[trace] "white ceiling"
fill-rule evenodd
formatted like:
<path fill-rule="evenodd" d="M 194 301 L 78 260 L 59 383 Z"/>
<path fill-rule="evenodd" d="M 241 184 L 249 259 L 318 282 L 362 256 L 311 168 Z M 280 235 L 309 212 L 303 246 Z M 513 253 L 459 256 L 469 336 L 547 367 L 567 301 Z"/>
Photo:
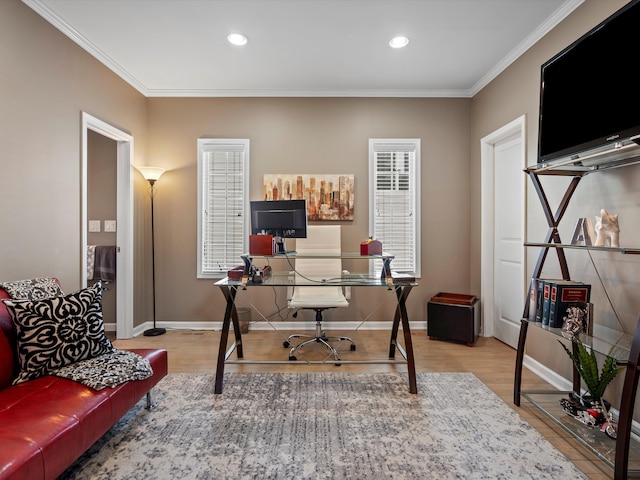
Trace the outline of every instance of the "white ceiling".
<path fill-rule="evenodd" d="M 146 96 L 336 96 L 469 97 L 475 94 L 580 4 L 584 0 L 22 0 L 30 7 Z M 241 32 L 250 38 L 246 47 L 236 47 L 226 42 L 226 35 L 232 32 Z M 388 40 L 398 34 L 407 35 L 411 41 L 405 49 L 391 49 Z"/>

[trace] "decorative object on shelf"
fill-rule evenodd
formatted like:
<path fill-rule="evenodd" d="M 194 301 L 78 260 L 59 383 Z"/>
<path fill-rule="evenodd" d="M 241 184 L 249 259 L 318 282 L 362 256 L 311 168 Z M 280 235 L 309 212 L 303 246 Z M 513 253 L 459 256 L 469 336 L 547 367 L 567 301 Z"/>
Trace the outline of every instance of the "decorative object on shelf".
<path fill-rule="evenodd" d="M 578 218 L 571 241 L 571 245 L 582 245 L 589 246 L 593 245 L 595 234 L 593 226 L 591 220 L 588 218 Z"/>
<path fill-rule="evenodd" d="M 573 416 L 589 427 L 598 427 L 613 439 L 617 437 L 617 422 L 613 419 L 608 402 L 603 399 L 603 394 L 607 387 L 622 370 L 613 357 L 606 355 L 601 371 L 599 368 L 596 353 L 592 348 L 589 352 L 581 342 L 573 340 L 576 350 L 576 354 L 569 350 L 560 340 L 560 344 L 572 360 L 574 366 L 587 387 L 586 393 L 582 396 L 572 393 L 568 398 L 560 401 L 562 408 L 565 412 Z"/>
<path fill-rule="evenodd" d="M 369 255 L 382 254 L 382 244 L 379 240 L 374 240 L 371 236 L 367 241 L 361 242 L 360 247 L 360 255 Z"/>
<path fill-rule="evenodd" d="M 585 308 L 575 305 L 567 308 L 567 315 L 563 317 L 563 330 L 572 338 L 587 330 L 588 306 Z"/>
<path fill-rule="evenodd" d="M 273 236 L 269 234 L 265 234 L 263 235 L 250 235 L 250 253 L 257 255 L 273 255 L 275 251 L 274 244 Z"/>
<path fill-rule="evenodd" d="M 563 325 L 563 315 L 570 306 L 581 305 L 590 302 L 591 285 L 579 282 L 569 280 L 553 281 L 548 281 L 550 288 L 550 294 L 548 304 L 548 325 L 553 328 L 561 328 Z M 546 302 L 544 308 L 546 313 L 547 307 Z"/>
<path fill-rule="evenodd" d="M 145 330 L 143 333 L 144 336 L 157 336 L 166 333 L 166 329 L 156 327 L 156 303 L 155 280 L 155 250 L 154 227 L 154 199 L 156 192 L 155 183 L 165 171 L 164 169 L 157 167 L 139 167 L 138 169 L 149 183 L 149 188 L 148 190 L 151 201 L 151 236 L 152 268 L 152 286 L 153 308 L 153 328 Z"/>
<path fill-rule="evenodd" d="M 284 200 L 307 199 L 307 220 L 316 221 L 354 220 L 354 207 L 355 193 L 354 174 L 265 174 L 263 178 L 264 190 L 264 200 Z"/>
<path fill-rule="evenodd" d="M 571 391 L 568 398 L 564 398 L 560 400 L 562 410 L 587 426 L 591 428 L 597 427 L 601 431 L 606 433 L 611 439 L 617 439 L 617 422 L 614 420 L 610 410 L 610 403 L 604 400 L 602 405 L 598 402 L 594 402 L 589 399 L 584 397 L 580 397 Z"/>
<path fill-rule="evenodd" d="M 610 215 L 605 209 L 601 209 L 601 217 L 596 216 L 596 226 L 595 224 L 596 239 L 595 246 L 605 246 L 608 242 L 610 247 L 619 248 L 619 232 L 620 232 L 618 220 L 618 215 Z"/>

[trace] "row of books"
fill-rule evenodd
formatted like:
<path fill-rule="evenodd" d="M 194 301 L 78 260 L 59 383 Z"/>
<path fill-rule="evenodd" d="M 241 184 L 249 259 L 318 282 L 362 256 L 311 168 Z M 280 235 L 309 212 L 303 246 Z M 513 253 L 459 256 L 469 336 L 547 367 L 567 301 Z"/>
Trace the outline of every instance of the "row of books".
<path fill-rule="evenodd" d="M 538 321 L 553 328 L 561 328 L 569 307 L 576 306 L 587 309 L 590 301 L 591 285 L 576 281 L 557 279 L 550 279 L 532 278 L 529 294 L 529 321 Z"/>

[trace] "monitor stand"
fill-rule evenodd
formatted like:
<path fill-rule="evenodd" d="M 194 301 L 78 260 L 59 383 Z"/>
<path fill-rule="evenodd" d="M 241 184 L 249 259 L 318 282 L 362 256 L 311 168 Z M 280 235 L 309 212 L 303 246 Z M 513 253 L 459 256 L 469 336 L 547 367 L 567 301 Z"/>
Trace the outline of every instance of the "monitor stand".
<path fill-rule="evenodd" d="M 275 236 L 274 239 L 275 250 L 274 254 L 278 255 L 286 255 L 290 254 L 292 255 L 296 253 L 296 251 L 295 250 L 291 250 L 287 251 L 286 246 L 285 237 L 277 236 Z"/>
<path fill-rule="evenodd" d="M 277 236 L 275 237 L 274 238 L 274 242 L 276 250 L 275 254 L 284 254 L 288 253 L 286 250 L 286 245 L 285 238 L 283 237 Z"/>

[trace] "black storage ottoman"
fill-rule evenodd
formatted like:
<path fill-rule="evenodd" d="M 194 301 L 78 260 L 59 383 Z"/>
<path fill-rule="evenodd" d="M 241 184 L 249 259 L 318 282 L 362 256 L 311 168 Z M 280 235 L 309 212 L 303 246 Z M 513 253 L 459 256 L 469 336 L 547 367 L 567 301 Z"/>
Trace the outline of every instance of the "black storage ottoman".
<path fill-rule="evenodd" d="M 476 296 L 442 292 L 431 298 L 427 305 L 427 334 L 430 339 L 448 340 L 467 344 L 473 346 L 480 330 L 480 317 L 479 300 Z"/>

